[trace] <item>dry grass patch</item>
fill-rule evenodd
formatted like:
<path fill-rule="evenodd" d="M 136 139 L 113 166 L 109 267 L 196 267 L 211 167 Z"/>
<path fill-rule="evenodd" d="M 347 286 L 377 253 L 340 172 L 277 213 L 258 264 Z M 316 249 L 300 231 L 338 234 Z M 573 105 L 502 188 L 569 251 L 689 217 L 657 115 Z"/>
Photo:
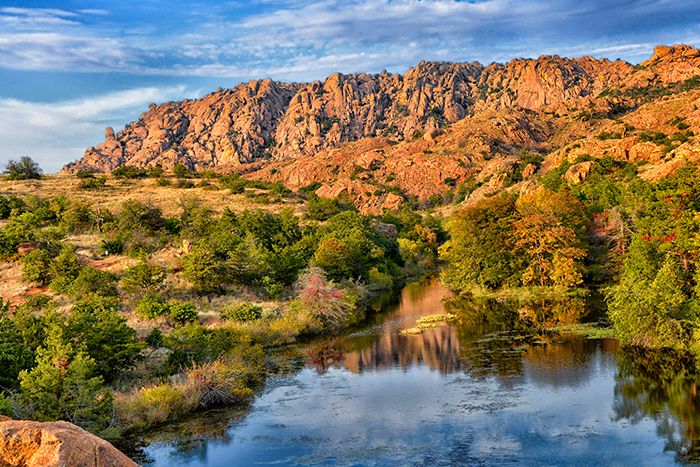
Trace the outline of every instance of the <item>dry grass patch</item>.
<path fill-rule="evenodd" d="M 88 203 L 95 208 L 104 208 L 117 213 L 125 200 L 133 200 L 160 208 L 165 216 L 178 216 L 181 212 L 182 200 L 187 199 L 195 199 L 200 203 L 209 207 L 216 213 L 221 213 L 227 208 L 238 212 L 248 209 L 259 209 L 278 213 L 283 207 L 293 207 L 297 214 L 302 214 L 302 205 L 291 202 L 256 203 L 242 194 L 233 194 L 227 189 L 213 189 L 209 187 L 183 189 L 172 186 L 158 186 L 155 179 L 138 179 L 124 180 L 108 176 L 107 187 L 97 190 L 85 190 L 78 187 L 81 180 L 72 175 L 47 175 L 42 180 L 20 181 L 12 181 L 0 178 L 0 195 L 35 195 L 45 198 L 61 196 Z"/>

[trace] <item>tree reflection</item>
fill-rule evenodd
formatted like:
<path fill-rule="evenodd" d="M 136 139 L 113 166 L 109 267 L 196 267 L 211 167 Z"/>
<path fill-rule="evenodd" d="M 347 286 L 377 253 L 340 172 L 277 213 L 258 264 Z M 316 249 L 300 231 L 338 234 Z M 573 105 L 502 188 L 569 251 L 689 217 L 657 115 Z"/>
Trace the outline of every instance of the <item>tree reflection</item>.
<path fill-rule="evenodd" d="M 457 327 L 457 334 L 460 345 L 460 356 L 465 370 L 473 377 L 510 377 L 522 374 L 522 355 L 526 349 L 526 345 L 532 342 L 535 334 L 529 323 L 520 319 L 516 308 L 512 304 L 502 303 L 492 300 L 459 299 L 449 301 L 448 308 L 459 316 Z"/>
<path fill-rule="evenodd" d="M 344 338 L 337 338 L 335 339 L 320 341 L 309 344 L 305 350 L 306 362 L 316 368 L 317 374 L 323 374 L 331 367 L 339 368 L 344 361 L 346 349 L 346 343 Z"/>
<path fill-rule="evenodd" d="M 653 351 L 629 348 L 618 353 L 618 371 L 616 377 L 615 400 L 614 408 L 617 420 L 627 419 L 635 423 L 649 416 L 656 421 L 658 434 L 666 440 L 666 449 L 676 452 L 678 460 L 685 462 L 700 462 L 700 415 L 699 411 L 700 405 L 697 388 L 700 377 L 695 359 L 690 354 L 668 350 L 660 351 Z"/>
<path fill-rule="evenodd" d="M 579 323 L 586 313 L 586 303 L 584 299 L 580 297 L 573 297 L 568 299 L 556 300 L 539 300 L 523 304 L 519 307 L 518 312 L 521 318 L 529 322 L 534 326 L 546 328 L 562 325 L 569 325 Z"/>

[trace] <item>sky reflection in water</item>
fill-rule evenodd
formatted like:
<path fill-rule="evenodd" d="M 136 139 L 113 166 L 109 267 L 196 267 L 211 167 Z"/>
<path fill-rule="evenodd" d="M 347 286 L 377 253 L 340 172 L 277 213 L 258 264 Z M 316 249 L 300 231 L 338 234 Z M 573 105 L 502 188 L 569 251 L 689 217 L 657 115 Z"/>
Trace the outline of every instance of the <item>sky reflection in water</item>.
<path fill-rule="evenodd" d="M 614 341 L 588 341 L 576 338 L 549 345 L 524 345 L 486 325 L 481 329 L 444 326 L 417 336 L 400 336 L 398 331 L 421 315 L 440 312 L 445 291 L 434 283 L 412 286 L 405 290 L 395 311 L 378 317 L 378 324 L 348 337 L 315 343 L 305 350 L 308 364 L 297 373 L 269 378 L 266 388 L 246 417 L 233 422 L 220 436 L 195 436 L 195 442 L 162 437 L 144 450 L 156 465 L 329 465 L 367 465 L 544 464 L 673 465 L 676 453 L 665 448 L 668 444 L 655 420 L 645 416 L 621 417 L 616 363 L 617 347 Z"/>

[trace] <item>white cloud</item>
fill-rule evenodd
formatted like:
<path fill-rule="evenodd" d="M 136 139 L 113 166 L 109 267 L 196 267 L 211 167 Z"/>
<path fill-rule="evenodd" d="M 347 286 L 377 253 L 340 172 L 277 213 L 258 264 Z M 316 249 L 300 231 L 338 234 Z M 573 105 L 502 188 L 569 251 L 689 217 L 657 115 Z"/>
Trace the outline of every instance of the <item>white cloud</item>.
<path fill-rule="evenodd" d="M 49 103 L 30 102 L 13 99 L 0 99 L 0 139 L 3 143 L 0 147 L 0 163 L 3 167 L 8 160 L 28 155 L 37 160 L 46 171 L 54 172 L 67 162 L 81 157 L 85 148 L 100 143 L 106 126 L 120 126 L 136 118 L 150 103 L 199 96 L 199 91 L 188 90 L 184 85 L 164 88 L 147 87 L 122 91 L 81 99 Z"/>
<path fill-rule="evenodd" d="M 40 70 L 72 70 L 93 71 L 109 69 L 115 70 L 132 68 L 133 56 L 119 39 L 104 37 L 85 36 L 78 33 L 38 32 L 24 32 L 22 33 L 0 33 L 0 67 L 11 69 Z"/>
<path fill-rule="evenodd" d="M 165 22 L 140 18 L 135 10 L 127 23 L 103 20 L 110 12 L 98 9 L 66 10 L 43 8 L 0 8 L 0 68 L 25 70 L 118 71 L 140 74 L 158 74 L 246 79 L 270 76 L 280 79 L 318 79 L 330 71 L 377 71 L 382 68 L 400 72 L 421 59 L 503 61 L 516 56 L 535 56 L 546 53 L 610 56 L 616 54 L 635 59 L 644 55 L 641 47 L 651 43 L 687 41 L 695 36 L 700 15 L 693 0 L 680 0 L 665 3 L 642 0 L 580 2 L 576 0 L 491 0 L 469 1 L 447 0 L 291 0 L 280 1 L 258 0 L 254 2 L 228 2 L 228 10 L 221 5 L 193 7 L 180 16 L 171 12 Z M 158 3 L 147 2 L 144 7 L 151 11 Z"/>
<path fill-rule="evenodd" d="M 114 4 L 113 8 L 131 8 L 129 14 L 89 8 L 72 11 L 54 8 L 0 7 L 0 68 L 12 70 L 122 72 L 134 75 L 149 75 L 148 83 L 159 81 L 154 75 L 182 76 L 184 80 L 208 77 L 229 78 L 233 81 L 263 78 L 304 81 L 320 79 L 335 71 L 348 72 L 387 70 L 401 73 L 421 60 L 478 61 L 485 63 L 543 54 L 584 55 L 643 59 L 657 43 L 700 42 L 697 25 L 700 15 L 695 0 L 656 1 L 640 0 L 580 2 L 576 0 L 486 0 L 468 1 L 446 0 L 258 0 L 254 2 L 228 2 L 234 13 L 218 5 L 192 7 L 180 16 L 170 11 L 167 20 L 141 18 L 138 8 Z M 148 102 L 181 97 L 190 92 L 180 87 L 162 89 L 142 88 L 78 100 L 46 104 L 0 98 L 0 164 L 29 152 L 51 170 L 81 155 L 85 147 L 100 142 L 104 125 L 123 125 L 144 110 Z M 148 1 L 140 5 L 150 12 L 158 6 L 158 2 Z"/>

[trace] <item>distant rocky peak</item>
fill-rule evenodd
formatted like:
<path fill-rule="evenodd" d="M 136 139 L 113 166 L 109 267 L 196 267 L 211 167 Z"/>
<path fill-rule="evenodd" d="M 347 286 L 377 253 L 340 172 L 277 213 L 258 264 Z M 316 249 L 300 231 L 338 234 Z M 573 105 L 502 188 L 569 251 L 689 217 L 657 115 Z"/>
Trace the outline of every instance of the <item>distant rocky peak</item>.
<path fill-rule="evenodd" d="M 635 102 L 621 102 L 623 90 L 682 82 L 700 74 L 700 53 L 688 45 L 658 46 L 650 59 L 635 67 L 626 62 L 586 57 L 572 59 L 553 55 L 530 59 L 518 58 L 504 64 L 461 63 L 422 61 L 404 74 L 335 73 L 320 81 L 297 84 L 276 82 L 269 79 L 249 81 L 228 89 L 220 89 L 199 99 L 153 105 L 138 119 L 116 133 L 108 128 L 103 144 L 87 149 L 82 159 L 65 167 L 63 171 L 72 172 L 82 168 L 109 172 L 124 163 L 141 167 L 160 165 L 167 170 L 180 162 L 194 169 L 236 170 L 247 164 L 309 156 L 364 138 L 384 138 L 395 142 L 410 141 L 425 135 L 428 140 L 449 126 L 476 114 L 502 109 L 518 109 L 562 115 L 572 112 L 620 112 L 634 107 Z"/>

